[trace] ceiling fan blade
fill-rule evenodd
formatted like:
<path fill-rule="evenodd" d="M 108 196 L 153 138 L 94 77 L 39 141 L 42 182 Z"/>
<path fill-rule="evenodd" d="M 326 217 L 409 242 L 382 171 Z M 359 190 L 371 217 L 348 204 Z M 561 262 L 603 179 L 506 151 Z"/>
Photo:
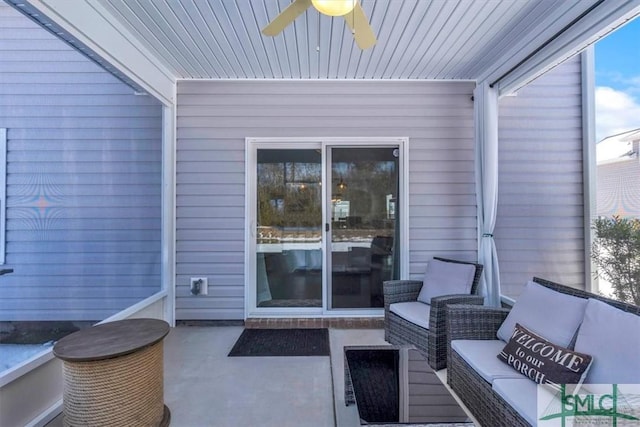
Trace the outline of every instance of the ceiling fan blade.
<path fill-rule="evenodd" d="M 262 30 L 263 35 L 274 36 L 278 34 L 299 16 L 303 13 L 312 5 L 311 0 L 295 0 L 267 25 Z"/>
<path fill-rule="evenodd" d="M 358 2 L 352 12 L 343 16 L 347 24 L 351 28 L 355 40 L 360 49 L 364 50 L 373 46 L 378 42 L 372 29 L 369 24 L 366 14 Z"/>

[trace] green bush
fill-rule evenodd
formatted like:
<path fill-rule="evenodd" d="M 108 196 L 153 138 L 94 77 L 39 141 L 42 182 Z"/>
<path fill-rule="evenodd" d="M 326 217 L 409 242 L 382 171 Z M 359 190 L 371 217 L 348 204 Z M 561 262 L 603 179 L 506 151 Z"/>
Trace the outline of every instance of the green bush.
<path fill-rule="evenodd" d="M 640 306 L 640 219 L 634 218 L 624 218 L 617 216 L 612 217 L 596 219 L 593 223 L 595 234 L 594 242 L 592 246 L 592 257 L 597 267 L 595 275 L 611 283 L 613 288 L 615 299 Z"/>

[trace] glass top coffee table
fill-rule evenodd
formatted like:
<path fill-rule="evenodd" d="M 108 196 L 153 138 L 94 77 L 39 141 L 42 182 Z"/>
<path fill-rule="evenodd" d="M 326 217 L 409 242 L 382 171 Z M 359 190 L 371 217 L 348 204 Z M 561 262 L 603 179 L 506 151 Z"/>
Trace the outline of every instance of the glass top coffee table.
<path fill-rule="evenodd" d="M 415 348 L 398 346 L 344 346 L 345 366 L 345 405 L 356 403 L 362 424 L 414 424 L 473 425 L 466 414 L 432 370 L 427 361 Z"/>

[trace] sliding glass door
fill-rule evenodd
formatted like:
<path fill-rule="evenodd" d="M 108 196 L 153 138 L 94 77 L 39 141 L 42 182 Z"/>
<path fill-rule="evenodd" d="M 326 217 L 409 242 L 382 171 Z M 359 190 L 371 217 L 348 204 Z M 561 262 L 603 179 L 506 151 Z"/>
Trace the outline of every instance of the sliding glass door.
<path fill-rule="evenodd" d="M 258 307 L 322 307 L 322 272 L 323 268 L 322 243 L 322 189 L 321 185 L 322 165 L 322 158 L 320 149 L 265 149 L 261 148 L 257 150 L 256 181 L 256 208 L 257 212 L 256 249 L 256 299 Z"/>
<path fill-rule="evenodd" d="M 402 144 L 382 144 L 314 141 L 276 142 L 248 143 L 248 179 L 247 310 L 250 315 L 264 313 L 279 315 L 315 315 L 369 311 L 374 313 L 384 306 L 382 288 L 383 281 L 400 277 L 400 224 L 402 176 L 401 171 Z"/>
<path fill-rule="evenodd" d="M 397 222 L 399 183 L 399 151 L 397 147 L 332 147 L 330 151 L 330 176 L 331 188 L 330 199 L 331 213 L 330 254 L 331 274 L 329 283 L 331 308 L 380 308 L 384 306 L 382 282 L 397 276 L 399 270 L 396 264 L 398 260 L 395 244 L 398 240 Z"/>

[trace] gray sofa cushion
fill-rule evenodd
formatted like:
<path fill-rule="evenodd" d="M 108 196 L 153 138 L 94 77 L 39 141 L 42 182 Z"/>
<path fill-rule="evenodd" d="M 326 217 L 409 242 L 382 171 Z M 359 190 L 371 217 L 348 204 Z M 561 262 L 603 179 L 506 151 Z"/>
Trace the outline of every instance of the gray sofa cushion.
<path fill-rule="evenodd" d="M 455 351 L 481 376 L 489 383 L 498 378 L 526 378 L 511 367 L 499 360 L 496 356 L 501 352 L 505 345 L 505 342 L 498 340 L 455 340 L 451 342 L 451 348 Z"/>
<path fill-rule="evenodd" d="M 429 304 L 432 298 L 445 295 L 460 294 L 470 294 L 473 281 L 476 269 L 475 265 L 449 262 L 434 259 L 428 262 L 427 267 L 423 281 L 423 286 L 416 300 Z"/>
<path fill-rule="evenodd" d="M 575 347 L 576 351 L 593 355 L 593 362 L 590 370 L 585 379 L 585 383 L 618 384 L 640 384 L 640 316 L 625 312 L 601 301 L 593 299 L 589 299 L 582 324 L 578 333 Z"/>
<path fill-rule="evenodd" d="M 568 347 L 578 328 L 584 315 L 587 299 L 564 294 L 550 289 L 533 282 L 529 281 L 498 331 L 496 336 L 507 343 L 513 333 L 516 323 L 520 324 L 550 341 L 564 347 Z"/>
<path fill-rule="evenodd" d="M 409 301 L 411 302 L 394 303 L 389 305 L 389 310 L 400 317 L 425 329 L 429 329 L 430 305 L 417 301 Z"/>
<path fill-rule="evenodd" d="M 503 399 L 524 418 L 528 422 L 533 426 L 538 425 L 538 402 L 540 402 L 541 417 L 545 413 L 545 409 L 551 406 L 552 408 L 559 407 L 560 403 L 554 403 L 554 399 L 557 402 L 557 394 L 552 388 L 544 387 L 540 387 L 535 383 L 527 379 L 496 379 L 492 385 L 492 390 Z"/>
<path fill-rule="evenodd" d="M 534 382 L 524 377 L 519 379 L 496 379 L 492 384 L 492 390 L 501 397 L 528 422 L 533 426 L 537 426 L 537 389 L 538 385 Z"/>

